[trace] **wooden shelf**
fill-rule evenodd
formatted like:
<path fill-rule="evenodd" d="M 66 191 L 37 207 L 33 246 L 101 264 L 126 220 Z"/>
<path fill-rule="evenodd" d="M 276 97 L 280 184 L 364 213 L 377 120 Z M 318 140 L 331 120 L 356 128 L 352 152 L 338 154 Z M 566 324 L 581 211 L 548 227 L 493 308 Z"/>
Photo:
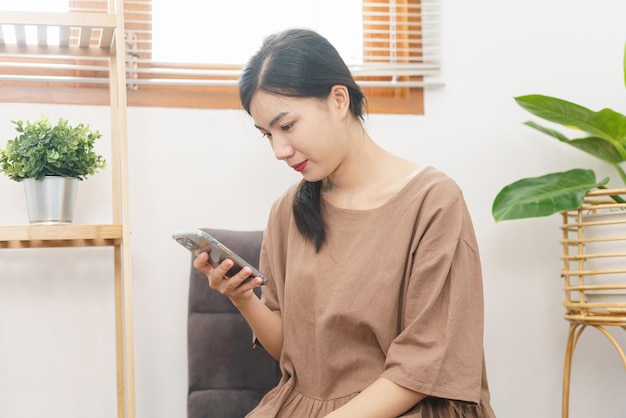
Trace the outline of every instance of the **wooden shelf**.
<path fill-rule="evenodd" d="M 1 19 L 3 24 L 14 25 L 32 25 L 76 27 L 93 27 L 95 28 L 102 27 L 114 29 L 117 27 L 116 18 L 114 15 L 102 13 L 74 13 L 52 12 L 5 11 L 3 11 Z"/>
<path fill-rule="evenodd" d="M 115 15 L 100 13 L 53 13 L 31 12 L 2 12 L 0 23 L 6 29 L 12 26 L 16 39 L 16 44 L 6 44 L 5 39 L 6 34 L 0 31 L 0 49 L 3 53 L 14 54 L 45 55 L 68 55 L 107 56 L 113 54 L 115 50 L 114 38 L 117 24 Z M 37 26 L 37 39 L 35 44 L 29 43 L 26 37 L 26 30 L 27 26 Z M 48 28 L 57 29 L 59 34 L 58 44 L 50 44 L 48 37 Z M 70 45 L 70 33 L 72 29 L 78 31 L 78 45 Z M 97 43 L 92 42 L 92 32 L 97 32 Z"/>
<path fill-rule="evenodd" d="M 78 247 L 111 246 L 120 245 L 122 240 L 122 225 L 112 225 L 49 225 L 27 226 L 0 226 L 0 248 L 37 248 L 60 247 Z"/>
<path fill-rule="evenodd" d="M 0 226 L 0 249 L 17 249 L 63 247 L 97 247 L 108 246 L 113 248 L 113 274 L 115 300 L 117 395 L 117 418 L 135 418 L 135 390 L 131 250 L 128 199 L 127 104 L 124 27 L 124 0 L 106 0 L 108 13 L 78 13 L 12 12 L 0 11 L 0 56 L 3 62 L 0 80 L 13 80 L 27 83 L 33 82 L 32 88 L 39 88 L 38 83 L 59 81 L 82 82 L 93 82 L 89 77 L 79 77 L 72 73 L 67 77 L 47 77 L 46 68 L 63 65 L 66 71 L 80 72 L 92 66 L 101 66 L 108 74 L 109 98 L 108 103 L 111 116 L 111 176 L 113 200 L 112 224 L 71 225 Z M 29 36 L 32 28 L 36 28 L 36 36 Z M 54 32 L 58 32 L 58 39 L 52 39 Z M 14 42 L 10 35 L 16 36 Z M 37 67 L 43 65 L 43 71 Z"/>

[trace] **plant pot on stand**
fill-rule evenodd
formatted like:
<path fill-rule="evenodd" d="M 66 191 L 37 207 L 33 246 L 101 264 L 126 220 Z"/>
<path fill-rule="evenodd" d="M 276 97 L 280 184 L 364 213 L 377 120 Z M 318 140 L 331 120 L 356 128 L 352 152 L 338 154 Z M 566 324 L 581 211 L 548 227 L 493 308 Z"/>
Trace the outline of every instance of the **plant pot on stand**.
<path fill-rule="evenodd" d="M 563 220 L 563 238 L 562 242 L 564 250 L 562 276 L 564 280 L 565 299 L 563 303 L 566 309 L 564 316 L 570 323 L 565 360 L 563 388 L 563 417 L 568 417 L 569 409 L 569 392 L 572 358 L 577 343 L 583 331 L 590 325 L 605 335 L 617 351 L 626 369 L 626 353 L 607 327 L 620 327 L 626 329 L 626 202 L 626 189 L 606 189 L 587 192 L 583 205 L 575 210 L 562 212 Z"/>
<path fill-rule="evenodd" d="M 87 125 L 81 123 L 72 127 L 67 120 L 61 118 L 55 125 L 51 124 L 46 116 L 42 116 L 38 121 L 12 121 L 18 134 L 15 138 L 8 141 L 5 148 L 0 150 L 0 171 L 14 181 L 23 182 L 29 219 L 32 225 L 68 224 L 73 222 L 77 185 L 79 180 L 83 180 L 105 167 L 106 163 L 103 157 L 94 151 L 94 143 L 102 135 L 97 131 L 91 131 Z"/>
<path fill-rule="evenodd" d="M 564 266 L 562 272 L 565 282 L 565 308 L 576 312 L 581 311 L 598 315 L 605 311 L 626 313 L 626 203 L 615 202 L 610 196 L 626 197 L 626 189 L 609 189 L 588 192 L 583 205 L 576 210 L 563 212 L 563 230 Z"/>
<path fill-rule="evenodd" d="M 570 323 L 565 363 L 563 397 L 563 418 L 568 418 L 569 381 L 571 361 L 574 349 L 580 335 L 587 326 L 593 326 L 605 335 L 615 346 L 626 368 L 626 355 L 605 326 L 626 327 L 626 217 L 621 218 L 621 212 L 626 211 L 626 189 L 607 189 L 610 177 L 598 180 L 593 170 L 576 168 L 567 171 L 520 179 L 504 187 L 493 200 L 492 213 L 496 221 L 539 217 L 563 213 L 563 227 L 564 266 L 562 272 L 565 282 L 565 317 Z M 623 166 L 626 161 L 626 115 L 608 108 L 594 111 L 578 104 L 550 96 L 533 94 L 514 98 L 521 107 L 545 121 L 567 128 L 574 137 L 561 133 L 551 125 L 547 126 L 528 120 L 526 125 L 563 143 L 578 149 L 606 163 L 616 171 L 623 184 L 626 185 L 626 172 Z M 623 79 L 626 86 L 626 44 L 624 44 L 623 59 Z"/>
<path fill-rule="evenodd" d="M 46 176 L 39 180 L 31 178 L 23 180 L 26 203 L 28 211 L 29 220 L 32 225 L 42 225 L 69 224 L 73 222 L 77 189 L 79 178 L 52 176 Z"/>

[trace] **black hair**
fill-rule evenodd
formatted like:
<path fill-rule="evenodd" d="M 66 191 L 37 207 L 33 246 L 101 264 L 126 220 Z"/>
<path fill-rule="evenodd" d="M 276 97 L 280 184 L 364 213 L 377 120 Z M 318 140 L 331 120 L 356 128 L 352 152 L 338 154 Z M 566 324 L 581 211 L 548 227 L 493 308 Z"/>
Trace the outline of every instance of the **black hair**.
<path fill-rule="evenodd" d="M 260 49 L 252 56 L 243 70 L 239 83 L 239 93 L 242 106 L 250 115 L 250 107 L 253 96 L 258 90 L 274 94 L 291 97 L 326 99 L 335 85 L 342 85 L 347 88 L 350 100 L 350 113 L 362 122 L 366 105 L 366 98 L 334 46 L 325 38 L 312 30 L 302 29 L 289 29 L 269 36 L 264 41 Z M 314 182 L 301 180 L 293 204 L 294 218 L 299 231 L 304 238 L 312 243 L 318 252 L 325 240 L 325 228 L 320 209 L 322 180 Z"/>

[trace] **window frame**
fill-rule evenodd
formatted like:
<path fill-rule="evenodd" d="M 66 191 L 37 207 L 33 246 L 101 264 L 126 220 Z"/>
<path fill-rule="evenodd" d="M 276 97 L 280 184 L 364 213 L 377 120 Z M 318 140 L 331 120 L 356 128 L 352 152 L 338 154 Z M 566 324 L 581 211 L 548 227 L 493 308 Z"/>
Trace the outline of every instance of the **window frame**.
<path fill-rule="evenodd" d="M 141 86 L 137 89 L 127 88 L 127 105 L 139 107 L 229 109 L 241 109 L 237 86 Z M 5 82 L 0 87 L 0 101 L 5 102 L 28 103 L 101 105 L 109 105 L 109 94 L 106 85 L 89 85 L 73 86 L 61 85 L 51 82 L 40 82 L 35 85 L 27 82 Z M 379 88 L 363 87 L 368 102 L 367 109 L 369 113 L 404 114 L 424 114 L 424 87 Z M 393 0 L 397 7 L 404 7 L 409 3 L 421 5 L 421 0 Z M 377 0 L 378 5 L 363 8 L 371 11 L 388 4 L 391 0 Z M 397 40 L 407 43 L 421 44 L 421 38 L 411 39 L 407 38 Z M 421 81 L 421 78 L 411 78 L 411 81 Z M 59 72 L 53 70 L 48 74 L 55 75 Z M 372 80 L 370 79 L 357 77 L 357 80 Z M 129 12 L 127 8 L 126 16 L 129 21 Z M 206 68 L 215 68 L 210 66 L 202 66 Z M 138 19 L 136 14 L 133 19 Z M 384 24 L 384 16 L 381 22 Z"/>

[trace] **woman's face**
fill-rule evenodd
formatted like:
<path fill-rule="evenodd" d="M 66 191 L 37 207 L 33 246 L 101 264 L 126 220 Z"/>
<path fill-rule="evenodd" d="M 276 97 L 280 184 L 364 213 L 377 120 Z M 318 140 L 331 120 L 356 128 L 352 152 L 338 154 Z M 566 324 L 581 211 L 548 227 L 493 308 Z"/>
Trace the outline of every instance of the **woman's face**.
<path fill-rule="evenodd" d="M 268 138 L 276 158 L 285 162 L 291 167 L 302 174 L 305 179 L 311 182 L 323 179 L 331 175 L 338 167 L 345 155 L 347 141 L 343 132 L 343 125 L 332 93 L 327 100 L 320 100 L 313 98 L 297 98 L 277 95 L 259 91 L 254 96 L 251 102 L 250 111 L 255 125 L 263 135 Z"/>

